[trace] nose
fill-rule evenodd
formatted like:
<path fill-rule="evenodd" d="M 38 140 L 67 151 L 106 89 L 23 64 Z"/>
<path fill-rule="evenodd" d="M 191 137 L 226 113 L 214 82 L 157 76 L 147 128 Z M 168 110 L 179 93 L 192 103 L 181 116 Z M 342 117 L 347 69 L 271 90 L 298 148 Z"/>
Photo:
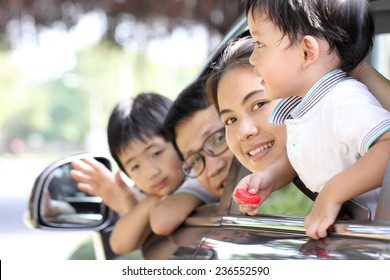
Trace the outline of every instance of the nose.
<path fill-rule="evenodd" d="M 149 162 L 148 165 L 148 176 L 150 179 L 155 177 L 156 176 L 160 174 L 161 170 L 157 165 L 152 162 Z"/>
<path fill-rule="evenodd" d="M 243 141 L 247 140 L 251 138 L 259 133 L 259 129 L 258 129 L 257 125 L 253 124 L 249 119 L 244 119 L 246 120 L 241 120 L 239 124 L 239 128 L 237 132 L 237 137 L 239 141 Z"/>
<path fill-rule="evenodd" d="M 258 68 L 257 63 L 256 56 L 254 54 L 255 51 L 253 51 L 249 59 L 250 64 L 254 66 L 254 68 L 253 73 L 258 76 L 261 77 L 261 74 Z"/>
<path fill-rule="evenodd" d="M 211 178 L 218 175 L 224 168 L 226 165 L 225 159 L 224 161 L 221 157 L 222 156 L 213 157 L 206 154 L 204 155 L 205 163 L 205 172 L 208 178 Z"/>

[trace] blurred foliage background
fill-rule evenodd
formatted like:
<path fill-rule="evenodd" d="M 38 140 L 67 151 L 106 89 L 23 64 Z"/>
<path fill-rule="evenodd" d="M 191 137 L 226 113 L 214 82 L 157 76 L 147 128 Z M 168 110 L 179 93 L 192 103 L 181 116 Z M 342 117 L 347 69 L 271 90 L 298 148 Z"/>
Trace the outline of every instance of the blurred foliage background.
<path fill-rule="evenodd" d="M 0 145 L 0 155 L 47 154 L 65 155 L 82 151 L 101 151 L 106 148 L 105 128 L 111 109 L 120 98 L 144 91 L 154 91 L 173 98 L 192 80 L 212 49 L 242 12 L 240 0 L 173 0 L 155 1 L 121 0 L 71 1 L 49 0 L 32 1 L 26 0 L 0 1 Z"/>

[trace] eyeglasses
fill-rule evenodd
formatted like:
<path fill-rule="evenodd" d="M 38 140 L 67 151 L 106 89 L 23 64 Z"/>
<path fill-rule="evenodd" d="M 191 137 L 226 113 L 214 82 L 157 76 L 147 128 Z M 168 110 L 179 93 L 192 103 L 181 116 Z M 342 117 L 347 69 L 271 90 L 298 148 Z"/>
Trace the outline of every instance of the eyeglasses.
<path fill-rule="evenodd" d="M 203 143 L 200 149 L 199 149 L 187 157 L 182 165 L 180 169 L 183 174 L 191 178 L 196 178 L 202 173 L 205 168 L 205 159 L 201 152 L 204 151 L 208 155 L 214 157 L 218 156 L 225 152 L 228 148 L 226 141 L 225 132 L 225 128 L 223 127 L 216 131 L 207 137 Z"/>

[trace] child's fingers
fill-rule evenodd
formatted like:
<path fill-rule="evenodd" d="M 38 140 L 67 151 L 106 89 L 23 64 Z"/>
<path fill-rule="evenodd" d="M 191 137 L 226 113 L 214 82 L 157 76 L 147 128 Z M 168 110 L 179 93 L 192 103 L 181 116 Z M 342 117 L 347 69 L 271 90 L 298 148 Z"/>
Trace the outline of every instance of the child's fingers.
<path fill-rule="evenodd" d="M 87 164 L 91 167 L 98 170 L 107 169 L 106 166 L 92 157 L 87 157 L 83 159 L 83 162 Z"/>
<path fill-rule="evenodd" d="M 76 170 L 76 169 L 72 170 L 70 172 L 71 177 L 76 180 L 80 182 L 81 182 L 85 183 L 90 181 L 90 176 L 86 175 L 84 172 Z"/>
<path fill-rule="evenodd" d="M 84 192 L 90 194 L 88 195 L 99 196 L 95 189 L 91 185 L 82 183 L 78 183 L 77 185 L 78 189 Z"/>
<path fill-rule="evenodd" d="M 121 173 L 121 171 L 117 171 L 115 174 L 115 182 L 117 185 L 118 186 L 123 189 L 123 188 L 127 188 L 129 187 L 123 179 Z"/>
<path fill-rule="evenodd" d="M 71 165 L 74 169 L 89 175 L 94 173 L 94 171 L 93 167 L 89 164 L 85 162 L 82 160 L 76 160 L 71 162 Z"/>

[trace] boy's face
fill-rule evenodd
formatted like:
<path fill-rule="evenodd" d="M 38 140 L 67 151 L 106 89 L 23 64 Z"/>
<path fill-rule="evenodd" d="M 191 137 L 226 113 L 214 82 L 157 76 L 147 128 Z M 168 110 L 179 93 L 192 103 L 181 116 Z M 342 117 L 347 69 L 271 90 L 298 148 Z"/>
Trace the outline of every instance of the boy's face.
<path fill-rule="evenodd" d="M 147 194 L 150 195 L 164 196 L 172 193 L 180 186 L 183 181 L 184 177 L 179 170 L 181 162 L 171 143 L 166 141 L 162 136 L 152 136 L 144 142 L 139 140 L 133 140 L 118 156 L 127 173 L 139 188 Z"/>
<path fill-rule="evenodd" d="M 277 99 L 297 95 L 299 90 L 298 86 L 300 81 L 299 68 L 302 58 L 300 52 L 299 46 L 295 45 L 291 45 L 288 36 L 284 36 L 280 29 L 267 19 L 267 17 L 257 12 L 254 13 L 250 10 L 247 16 L 248 25 L 251 35 L 255 43 L 255 47 L 250 59 L 250 63 L 255 67 L 254 71 L 256 75 L 260 76 L 262 79 L 261 85 L 265 88 L 265 94 L 268 99 Z"/>
<path fill-rule="evenodd" d="M 208 108 L 197 112 L 189 119 L 179 124 L 176 128 L 176 143 L 179 149 L 185 158 L 189 156 L 200 149 L 205 140 L 212 134 L 223 126 L 213 105 L 208 107 Z M 228 149 L 218 156 L 213 157 L 208 155 L 203 151 L 200 152 L 204 159 L 205 166 L 203 172 L 196 178 L 202 186 L 208 189 L 211 193 L 217 197 L 221 197 L 223 192 L 223 185 L 228 175 L 233 156 L 232 152 Z"/>

